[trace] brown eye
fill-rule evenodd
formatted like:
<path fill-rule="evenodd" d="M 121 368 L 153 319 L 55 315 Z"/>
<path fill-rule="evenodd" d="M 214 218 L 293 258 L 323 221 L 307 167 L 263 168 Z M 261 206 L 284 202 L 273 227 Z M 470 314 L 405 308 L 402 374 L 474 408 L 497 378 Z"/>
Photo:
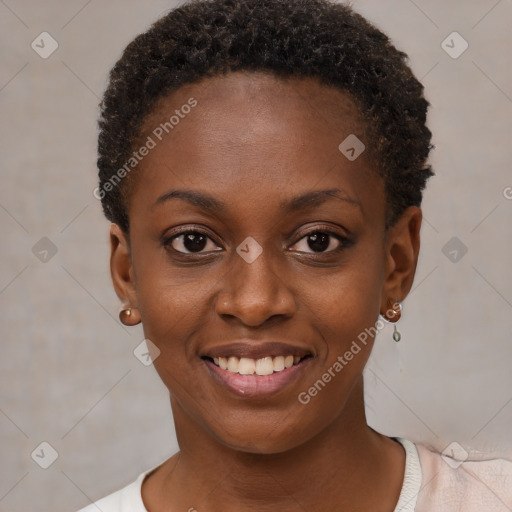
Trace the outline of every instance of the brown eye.
<path fill-rule="evenodd" d="M 308 253 L 319 253 L 334 252 L 343 248 L 347 244 L 348 246 L 348 240 L 337 233 L 331 231 L 315 229 L 317 230 L 311 231 L 301 238 L 293 247 L 298 246 L 298 248 L 291 250 Z"/>
<path fill-rule="evenodd" d="M 211 252 L 216 250 L 215 247 L 218 247 L 208 235 L 202 231 L 192 230 L 184 231 L 166 239 L 165 245 L 172 248 L 174 250 L 179 253 L 188 254 L 193 254 L 205 252 Z"/>

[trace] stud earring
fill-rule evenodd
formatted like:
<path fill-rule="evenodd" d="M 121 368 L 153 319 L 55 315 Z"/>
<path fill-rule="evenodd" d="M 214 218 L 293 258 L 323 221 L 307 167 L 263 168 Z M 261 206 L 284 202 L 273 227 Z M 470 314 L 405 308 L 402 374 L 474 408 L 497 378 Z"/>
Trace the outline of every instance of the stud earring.
<path fill-rule="evenodd" d="M 141 321 L 139 310 L 136 308 L 122 308 L 119 314 L 119 318 L 122 323 L 127 326 L 133 326 L 139 324 Z"/>

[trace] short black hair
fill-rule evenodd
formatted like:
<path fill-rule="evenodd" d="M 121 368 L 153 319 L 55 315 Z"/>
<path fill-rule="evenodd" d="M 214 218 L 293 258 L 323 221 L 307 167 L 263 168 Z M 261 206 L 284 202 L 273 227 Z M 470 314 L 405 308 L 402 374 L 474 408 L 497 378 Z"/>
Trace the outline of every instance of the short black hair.
<path fill-rule="evenodd" d="M 415 77 L 407 64 L 408 56 L 393 45 L 388 37 L 348 5 L 328 0 L 192 0 L 170 11 L 128 45 L 110 73 L 109 82 L 100 106 L 98 150 L 99 190 L 105 217 L 129 233 L 126 186 L 125 182 L 113 183 L 112 179 L 129 159 L 146 116 L 151 113 L 157 100 L 180 88 L 184 84 L 197 82 L 204 78 L 238 70 L 267 71 L 279 77 L 313 77 L 348 94 L 358 107 L 365 125 L 365 144 L 376 170 L 384 178 L 386 194 L 386 227 L 392 226 L 409 205 L 420 206 L 427 179 L 434 174 L 427 162 L 432 134 L 425 124 L 429 103 L 423 96 L 423 86 Z"/>

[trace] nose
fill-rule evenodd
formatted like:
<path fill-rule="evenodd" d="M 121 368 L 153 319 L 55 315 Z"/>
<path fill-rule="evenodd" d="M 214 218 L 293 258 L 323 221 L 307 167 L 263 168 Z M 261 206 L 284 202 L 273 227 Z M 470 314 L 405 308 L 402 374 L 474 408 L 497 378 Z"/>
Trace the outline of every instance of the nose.
<path fill-rule="evenodd" d="M 237 317 L 244 325 L 254 327 L 262 324 L 274 317 L 290 318 L 294 314 L 296 307 L 294 295 L 287 285 L 284 275 L 272 267 L 270 255 L 263 251 L 256 260 L 249 263 L 235 253 L 233 263 L 222 281 L 222 289 L 216 299 L 216 311 L 218 315 L 225 317 Z"/>

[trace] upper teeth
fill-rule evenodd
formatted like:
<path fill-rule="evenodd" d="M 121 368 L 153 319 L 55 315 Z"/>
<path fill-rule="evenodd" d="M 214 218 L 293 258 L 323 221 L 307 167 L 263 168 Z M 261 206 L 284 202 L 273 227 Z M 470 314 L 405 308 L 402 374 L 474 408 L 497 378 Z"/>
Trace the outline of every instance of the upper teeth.
<path fill-rule="evenodd" d="M 213 358 L 216 365 L 225 370 L 243 375 L 269 375 L 274 372 L 278 372 L 290 367 L 299 362 L 301 358 L 298 356 L 289 355 L 287 356 L 266 357 L 259 359 L 253 359 L 244 357 L 240 358 L 232 356 L 228 358 L 224 357 L 217 357 Z"/>

